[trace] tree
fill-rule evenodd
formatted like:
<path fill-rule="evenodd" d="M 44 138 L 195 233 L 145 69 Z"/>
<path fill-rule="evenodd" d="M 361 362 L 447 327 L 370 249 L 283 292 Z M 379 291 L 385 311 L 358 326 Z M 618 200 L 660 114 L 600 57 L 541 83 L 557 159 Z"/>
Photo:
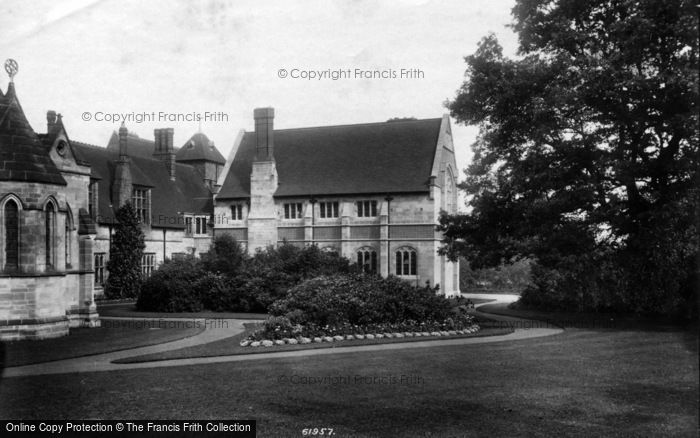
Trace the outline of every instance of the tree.
<path fill-rule="evenodd" d="M 535 286 L 525 292 L 522 302 L 564 309 L 633 311 L 641 313 L 674 313 L 692 301 L 698 278 L 698 136 L 698 18 L 693 2 L 682 0 L 518 0 L 513 10 L 514 28 L 519 36 L 519 58 L 505 58 L 494 35 L 485 37 L 474 54 L 465 58 L 468 76 L 449 107 L 457 121 L 481 126 L 466 181 L 460 185 L 470 196 L 471 215 L 441 216 L 440 227 L 445 233 L 443 252 L 454 258 L 461 254 L 469 258 L 474 267 L 490 267 L 519 258 L 532 257 Z"/>
<path fill-rule="evenodd" d="M 114 234 L 111 240 L 109 260 L 106 267 L 109 273 L 105 288 L 105 294 L 107 298 L 133 298 L 138 296 L 141 284 L 142 274 L 141 262 L 145 247 L 144 238 L 136 212 L 130 203 L 126 204 L 117 210 L 115 215 L 117 221 Z"/>

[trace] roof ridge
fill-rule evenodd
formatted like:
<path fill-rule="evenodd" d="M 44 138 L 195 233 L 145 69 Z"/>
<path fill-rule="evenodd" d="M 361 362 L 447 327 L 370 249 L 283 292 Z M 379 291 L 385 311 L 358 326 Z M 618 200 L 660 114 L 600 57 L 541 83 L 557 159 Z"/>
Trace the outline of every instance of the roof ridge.
<path fill-rule="evenodd" d="M 76 145 L 88 147 L 95 148 L 108 151 L 106 150 L 109 150 L 105 147 L 77 140 L 70 140 L 71 143 Z"/>
<path fill-rule="evenodd" d="M 329 128 L 350 127 L 368 126 L 377 125 L 394 125 L 407 123 L 411 123 L 433 121 L 442 120 L 442 117 L 437 117 L 433 118 L 429 118 L 410 120 L 395 120 L 380 122 L 351 123 L 345 124 L 333 125 L 329 125 L 306 127 L 274 129 L 274 131 L 308 130 L 315 129 Z M 246 131 L 246 133 L 254 133 L 254 131 Z"/>

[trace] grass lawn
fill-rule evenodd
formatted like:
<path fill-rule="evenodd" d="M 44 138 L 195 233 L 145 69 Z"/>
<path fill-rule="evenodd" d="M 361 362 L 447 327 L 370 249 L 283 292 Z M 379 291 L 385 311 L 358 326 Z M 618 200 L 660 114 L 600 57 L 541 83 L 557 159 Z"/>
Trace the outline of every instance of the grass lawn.
<path fill-rule="evenodd" d="M 71 329 L 69 335 L 61 338 L 41 340 L 29 340 L 9 342 L 0 342 L 0 369 L 4 362 L 4 367 L 17 366 L 97 354 L 163 343 L 185 338 L 198 334 L 203 330 L 204 326 L 185 328 L 171 328 L 161 329 L 120 327 L 103 321 L 105 327 L 93 328 L 79 328 Z"/>
<path fill-rule="evenodd" d="M 624 315 L 599 313 L 549 312 L 532 309 L 521 308 L 516 304 L 495 303 L 480 306 L 478 311 L 496 315 L 508 316 L 546 322 L 560 327 L 567 328 L 609 329 L 672 330 L 684 329 L 697 331 L 697 321 L 690 322 L 684 321 L 680 322 L 668 319 L 646 318 L 633 315 Z"/>
<path fill-rule="evenodd" d="M 149 354 L 116 360 L 114 363 L 133 363 L 188 358 L 267 353 L 295 350 L 303 350 L 325 348 L 336 348 L 340 349 L 351 346 L 380 344 L 404 342 L 410 342 L 445 339 L 441 337 L 428 338 L 424 337 L 404 338 L 388 338 L 369 340 L 347 340 L 330 343 L 318 343 L 276 346 L 272 347 L 241 347 L 238 343 L 259 328 L 260 324 L 246 324 L 246 331 L 235 336 L 210 343 L 159 353 Z M 451 336 L 446 339 L 504 335 L 512 332 L 513 328 L 497 327 L 483 329 L 474 334 Z"/>
<path fill-rule="evenodd" d="M 300 436 L 304 427 L 333 427 L 338 437 L 482 436 L 487 437 L 550 436 L 698 436 L 698 359 L 697 338 L 681 331 L 570 329 L 561 334 L 542 338 L 486 344 L 339 354 L 108 372 L 37 376 L 3 379 L 0 383 L 0 410 L 5 418 L 40 419 L 54 418 L 135 419 L 257 419 L 259 436 Z"/>

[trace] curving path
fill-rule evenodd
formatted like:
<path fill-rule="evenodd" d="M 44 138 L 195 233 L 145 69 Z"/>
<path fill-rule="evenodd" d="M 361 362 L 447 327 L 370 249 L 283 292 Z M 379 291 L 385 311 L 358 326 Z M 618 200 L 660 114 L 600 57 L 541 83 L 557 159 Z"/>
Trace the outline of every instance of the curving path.
<path fill-rule="evenodd" d="M 116 364 L 111 361 L 129 357 L 178 349 L 215 341 L 233 336 L 243 331 L 243 325 L 254 320 L 226 319 L 227 324 L 221 323 L 221 327 L 209 327 L 199 334 L 188 338 L 156 345 L 89 356 L 15 367 L 6 368 L 3 373 L 3 377 L 13 377 L 49 374 L 107 371 L 192 365 L 259 360 L 292 357 L 313 356 L 394 350 L 410 348 L 425 348 L 441 346 L 478 344 L 511 341 L 552 335 L 564 331 L 559 328 L 515 328 L 513 333 L 501 336 L 421 341 L 406 343 L 397 343 L 322 349 L 275 352 L 271 349 L 269 353 L 181 359 L 128 364 Z M 509 303 L 518 299 L 517 295 L 462 294 L 467 298 L 483 298 L 494 299 L 489 304 L 501 302 Z M 528 322 L 523 319 L 488 314 L 490 318 L 506 322 Z M 203 321 L 198 318 L 192 321 Z M 128 319 L 126 318 L 109 318 L 113 319 Z M 477 307 L 486 303 L 475 305 Z"/>

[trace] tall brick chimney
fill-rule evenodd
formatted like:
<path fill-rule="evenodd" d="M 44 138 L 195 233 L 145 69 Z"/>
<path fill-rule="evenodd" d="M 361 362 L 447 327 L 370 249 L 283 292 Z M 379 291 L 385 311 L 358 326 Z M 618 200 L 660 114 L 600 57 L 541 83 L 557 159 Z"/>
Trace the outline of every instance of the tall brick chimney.
<path fill-rule="evenodd" d="M 256 138 L 256 161 L 274 161 L 274 141 L 273 130 L 274 108 L 267 107 L 269 108 L 258 108 L 254 109 L 255 130 Z"/>
<path fill-rule="evenodd" d="M 52 131 L 56 125 L 57 119 L 57 115 L 56 111 L 52 110 L 48 110 L 46 118 L 47 118 L 47 133 L 53 132 Z"/>
<path fill-rule="evenodd" d="M 155 144 L 153 156 L 162 161 L 165 165 L 171 180 L 175 181 L 175 159 L 174 144 L 173 140 L 174 136 L 174 129 L 172 128 L 154 129 Z"/>
<path fill-rule="evenodd" d="M 118 131 L 119 137 L 119 161 L 124 161 L 124 160 L 128 161 L 129 157 L 128 158 L 127 141 L 128 131 L 123 121 Z"/>
<path fill-rule="evenodd" d="M 276 211 L 275 207 L 274 194 L 278 186 L 278 178 L 273 151 L 273 128 L 274 108 L 259 108 L 254 110 L 256 146 L 256 157 L 252 165 L 250 180 L 250 209 L 248 217 L 248 252 L 254 255 L 256 248 L 263 248 L 277 243 Z"/>
<path fill-rule="evenodd" d="M 128 153 L 127 144 L 128 131 L 123 122 L 119 129 L 119 158 L 116 163 L 114 180 L 112 187 L 112 204 L 115 211 L 131 199 L 132 187 L 132 177 L 130 171 L 130 159 Z"/>

